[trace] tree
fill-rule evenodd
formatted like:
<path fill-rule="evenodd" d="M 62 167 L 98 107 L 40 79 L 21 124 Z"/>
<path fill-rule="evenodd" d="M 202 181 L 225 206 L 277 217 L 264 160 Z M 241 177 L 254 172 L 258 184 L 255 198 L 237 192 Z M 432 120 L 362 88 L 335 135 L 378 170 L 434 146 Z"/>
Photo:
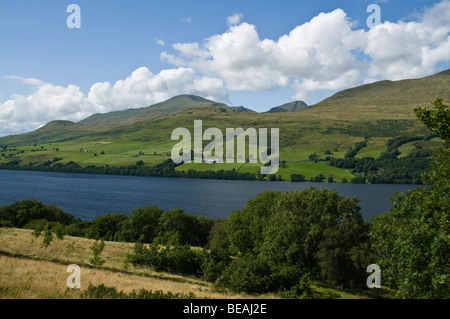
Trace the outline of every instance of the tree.
<path fill-rule="evenodd" d="M 378 258 L 377 263 L 381 266 L 383 279 L 385 283 L 398 291 L 398 297 L 405 298 L 450 298 L 450 201 L 447 193 L 447 199 L 434 190 L 421 187 L 415 190 L 407 191 L 405 195 L 400 193 L 393 196 L 394 207 L 389 211 L 379 216 L 375 217 L 371 229 L 371 241 Z"/>
<path fill-rule="evenodd" d="M 225 228 L 226 220 L 227 219 L 219 219 L 214 222 L 214 223 L 211 228 L 209 235 L 208 248 L 211 249 L 228 249 L 229 244 Z"/>
<path fill-rule="evenodd" d="M 65 229 L 63 225 L 59 223 L 57 223 L 53 229 L 54 232 L 58 240 L 62 240 L 64 239 Z"/>
<path fill-rule="evenodd" d="M 244 209 L 234 211 L 228 218 L 225 225 L 225 228 L 231 254 L 244 254 L 258 248 L 262 241 L 262 231 L 265 220 L 275 212 L 279 201 L 282 197 L 283 193 L 279 191 L 265 191 L 265 192 L 258 194 L 255 198 L 248 201 Z"/>
<path fill-rule="evenodd" d="M 121 233 L 123 228 L 123 224 L 129 219 L 125 214 L 118 214 L 112 213 L 114 214 L 108 214 L 99 216 L 92 221 L 91 226 L 87 231 L 87 235 L 89 238 L 98 239 L 103 238 L 107 240 L 113 240 L 118 237 Z"/>
<path fill-rule="evenodd" d="M 291 182 L 304 182 L 305 180 L 305 176 L 300 174 L 291 174 Z"/>
<path fill-rule="evenodd" d="M 144 161 L 140 160 L 136 162 L 136 166 L 139 167 L 144 165 Z"/>
<path fill-rule="evenodd" d="M 260 252 L 269 260 L 277 264 L 294 265 L 312 274 L 318 272 L 317 255 L 317 249 L 324 230 L 335 225 L 344 218 L 356 217 L 361 218 L 356 198 L 351 199 L 339 196 L 335 190 L 324 189 L 320 190 L 311 187 L 298 192 L 290 192 L 284 193 L 281 199 L 276 204 L 275 212 L 270 215 L 262 230 L 262 242 Z"/>
<path fill-rule="evenodd" d="M 397 290 L 397 296 L 401 298 L 450 298 L 450 165 L 448 160 L 450 156 L 450 136 L 449 132 L 450 118 L 450 111 L 447 106 L 443 105 L 441 99 L 437 99 L 434 103 L 435 108 L 431 110 L 419 108 L 415 110 L 417 117 L 433 131 L 437 132 L 444 141 L 445 148 L 441 149 L 434 157 L 430 168 L 423 176 L 423 182 L 429 186 L 407 191 L 406 194 L 399 193 L 393 196 L 391 200 L 394 204 L 393 208 L 387 212 L 374 218 L 370 231 L 370 237 L 372 245 L 377 255 L 384 282 Z"/>
<path fill-rule="evenodd" d="M 318 162 L 319 158 L 320 157 L 316 154 L 318 153 L 315 153 L 311 154 L 308 156 L 309 160 L 316 162 Z"/>
<path fill-rule="evenodd" d="M 320 190 L 311 187 L 298 192 L 265 191 L 248 202 L 244 209 L 235 211 L 229 216 L 225 226 L 231 254 L 244 255 L 248 253 L 261 254 L 271 262 L 279 265 L 284 264 L 294 265 L 312 272 L 316 268 L 317 264 L 315 256 L 318 244 L 324 230 L 336 224 L 344 217 L 360 216 L 357 200 L 340 197 L 337 192 L 326 189 Z"/>
<path fill-rule="evenodd" d="M 370 249 L 367 224 L 364 224 L 362 218 L 351 218 L 342 220 L 340 223 L 324 230 L 322 238 L 318 246 L 317 258 L 321 269 L 321 274 L 322 278 L 331 283 L 345 289 L 350 287 L 355 288 L 365 285 L 367 276 L 366 267 L 372 263 Z"/>
<path fill-rule="evenodd" d="M 166 244 L 180 244 L 184 245 L 187 244 L 195 246 L 202 246 L 206 244 L 208 235 L 212 225 L 212 219 L 210 224 L 207 220 L 202 220 L 193 215 L 187 214 L 180 209 L 172 209 L 164 212 L 159 219 L 160 230 L 159 239 Z"/>
<path fill-rule="evenodd" d="M 105 246 L 105 243 L 103 239 L 101 239 L 99 243 L 97 240 L 96 240 L 92 246 L 90 246 L 90 248 L 93 254 L 93 257 L 89 259 L 89 261 L 92 265 L 97 266 L 101 266 L 106 261 L 100 258 L 100 254 L 102 253 Z"/>
<path fill-rule="evenodd" d="M 51 229 L 49 224 L 48 224 L 44 227 L 43 232 L 43 241 L 41 245 L 43 247 L 48 247 L 53 239 L 53 237 Z"/>
<path fill-rule="evenodd" d="M 75 220 L 73 216 L 52 205 L 46 205 L 34 200 L 23 200 L 0 208 L 0 220 L 9 221 L 15 227 L 20 228 L 34 220 L 40 220 L 44 219 L 50 222 L 59 222 L 64 225 L 68 225 Z"/>
<path fill-rule="evenodd" d="M 415 113 L 418 119 L 428 127 L 432 131 L 437 133 L 445 141 L 446 147 L 450 147 L 450 107 L 443 104 L 443 99 L 438 98 L 431 104 L 435 105 L 433 109 L 423 108 L 418 108 L 414 110 Z"/>
<path fill-rule="evenodd" d="M 160 230 L 159 220 L 161 216 L 164 211 L 156 206 L 149 206 L 144 208 L 140 208 L 133 210 L 126 221 L 122 224 L 123 229 L 122 233 L 123 239 L 127 241 L 134 242 L 141 238 L 143 242 L 147 243 L 151 243 L 155 237 L 159 234 Z"/>

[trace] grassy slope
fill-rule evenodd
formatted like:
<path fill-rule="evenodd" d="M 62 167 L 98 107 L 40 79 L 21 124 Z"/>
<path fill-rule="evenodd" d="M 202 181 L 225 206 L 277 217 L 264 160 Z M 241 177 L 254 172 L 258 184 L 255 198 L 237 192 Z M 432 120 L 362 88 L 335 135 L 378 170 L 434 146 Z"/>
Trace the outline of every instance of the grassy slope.
<path fill-rule="evenodd" d="M 423 136 L 431 133 L 415 119 L 413 109 L 419 106 L 431 107 L 430 102 L 438 96 L 450 101 L 450 71 L 421 79 L 394 82 L 383 81 L 354 88 L 340 92 L 320 103 L 297 112 L 266 113 L 240 112 L 198 97 L 188 96 L 181 96 L 147 108 L 131 111 L 115 112 L 102 115 L 96 115 L 79 123 L 73 123 L 65 121 L 55 121 L 36 131 L 22 135 L 0 138 L 0 145 L 16 145 L 18 151 L 6 154 L 7 158 L 0 158 L 0 163 L 18 159 L 22 164 L 51 160 L 55 157 L 63 158 L 62 163 L 74 161 L 83 166 L 94 165 L 106 165 L 119 166 L 133 164 L 142 159 L 148 167 L 170 158 L 170 152 L 176 141 L 170 140 L 171 132 L 178 127 L 187 127 L 192 133 L 194 119 L 202 119 L 204 130 L 209 127 L 217 127 L 225 133 L 225 128 L 280 128 L 280 161 L 287 161 L 287 168 L 282 168 L 278 171 L 284 179 L 288 179 L 290 174 L 296 173 L 311 177 L 323 172 L 325 177 L 332 176 L 339 182 L 343 177 L 348 179 L 352 176 L 345 170 L 328 168 L 321 163 L 307 163 L 309 154 L 316 153 L 322 158 L 326 158 L 325 151 L 329 149 L 334 157 L 342 158 L 348 149 L 356 143 L 367 138 L 367 146 L 358 153 L 357 157 L 371 156 L 376 157 L 386 149 L 385 142 L 389 139 L 400 135 L 415 136 Z M 405 156 L 419 144 L 424 148 L 436 148 L 441 145 L 439 141 L 409 143 L 401 147 L 401 156 Z M 229 165 L 185 164 L 177 169 L 215 170 L 227 169 Z M 230 165 L 239 171 L 257 172 L 259 165 Z M 159 117 L 145 120 L 145 116 L 151 116 L 155 111 Z M 31 152 L 31 150 L 42 147 L 48 150 L 40 152 Z M 79 149 L 88 149 L 92 153 L 81 153 Z M 166 116 L 158 113 L 165 108 Z M 142 121 L 135 123 L 137 114 Z"/>
<path fill-rule="evenodd" d="M 0 298 L 65 298 L 66 280 L 69 275 L 66 271 L 67 265 L 76 264 L 81 267 L 81 290 L 84 291 L 90 283 L 94 285 L 103 284 L 116 287 L 127 292 L 141 289 L 170 291 L 174 293 L 184 293 L 193 292 L 197 297 L 214 298 L 243 298 L 239 295 L 213 292 L 210 284 L 197 279 L 164 273 L 158 273 L 146 268 L 136 268 L 130 265 L 125 269 L 123 263 L 127 253 L 131 252 L 134 244 L 113 242 L 105 242 L 105 248 L 100 257 L 106 262 L 101 266 L 93 267 L 88 263 L 93 254 L 89 248 L 95 240 L 66 236 L 63 240 L 53 239 L 49 247 L 41 248 L 42 236 L 37 239 L 32 235 L 31 230 L 21 229 L 8 229 L 0 228 Z M 74 248 L 71 252 L 68 248 L 71 244 Z M 76 294 L 71 297 L 80 297 Z"/>
<path fill-rule="evenodd" d="M 296 112 L 308 107 L 308 105 L 302 101 L 294 101 L 289 103 L 288 103 L 275 107 L 274 107 L 265 113 L 289 112 Z"/>
<path fill-rule="evenodd" d="M 228 107 L 227 105 L 202 98 L 197 96 L 189 95 L 179 95 L 181 96 L 176 96 L 166 101 L 143 108 L 112 112 L 104 114 L 95 114 L 79 122 L 82 124 L 90 124 L 127 125 L 142 121 L 153 119 L 162 116 L 171 114 L 186 109 L 204 107 Z"/>
<path fill-rule="evenodd" d="M 32 230 L 7 228 L 0 228 L 0 299 L 21 299 L 48 298 L 53 299 L 80 298 L 80 290 L 70 292 L 66 290 L 66 280 L 69 275 L 66 271 L 67 266 L 71 264 L 78 264 L 81 268 L 81 291 L 85 291 L 89 284 L 98 285 L 103 284 L 110 287 L 114 287 L 127 293 L 141 289 L 187 294 L 191 291 L 197 297 L 202 298 L 221 299 L 234 298 L 278 298 L 272 294 L 254 296 L 224 293 L 215 291 L 210 283 L 194 278 L 155 272 L 146 268 L 124 267 L 123 262 L 126 254 L 131 251 L 134 245 L 129 243 L 105 242 L 105 247 L 100 257 L 106 262 L 101 266 L 93 267 L 89 265 L 89 259 L 93 255 L 89 248 L 95 242 L 89 239 L 66 236 L 63 240 L 53 239 L 49 247 L 41 248 L 42 236 L 36 239 L 32 234 Z M 379 291 L 373 296 L 370 291 L 364 296 L 340 291 L 314 282 L 313 289 L 338 298 L 348 299 L 378 297 L 382 296 L 386 291 Z"/>

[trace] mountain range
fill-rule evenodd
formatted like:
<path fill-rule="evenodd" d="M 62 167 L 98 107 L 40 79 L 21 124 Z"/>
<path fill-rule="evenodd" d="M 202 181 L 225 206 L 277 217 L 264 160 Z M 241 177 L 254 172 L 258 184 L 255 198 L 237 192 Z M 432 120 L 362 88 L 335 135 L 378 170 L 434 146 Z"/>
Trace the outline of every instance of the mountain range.
<path fill-rule="evenodd" d="M 193 95 L 181 95 L 147 107 L 92 115 L 80 122 L 53 121 L 32 132 L 0 138 L 0 148 L 18 150 L 0 157 L 0 163 L 15 160 L 23 164 L 38 163 L 58 157 L 62 163 L 72 161 L 84 166 L 113 165 L 128 165 L 136 162 L 135 156 L 139 156 L 146 165 L 155 165 L 169 158 L 171 149 L 175 143 L 170 137 L 174 128 L 185 127 L 192 130 L 194 119 L 203 119 L 203 127 L 233 128 L 240 127 L 271 128 L 276 127 L 280 129 L 280 159 L 292 164 L 281 173 L 287 176 L 302 169 L 305 176 L 310 168 L 314 174 L 322 163 L 307 163 L 314 152 L 321 158 L 330 153 L 337 158 L 343 158 L 346 152 L 358 142 L 365 141 L 366 145 L 356 156 L 361 157 L 368 156 L 377 157 L 386 150 L 387 140 L 401 136 L 427 136 L 431 133 L 415 119 L 414 109 L 418 107 L 431 107 L 431 102 L 438 98 L 444 98 L 444 103 L 450 100 L 450 69 L 425 78 L 396 81 L 381 81 L 343 90 L 317 104 L 308 106 L 303 101 L 294 101 L 275 107 L 264 113 L 258 113 L 242 106 L 234 107 Z M 434 149 L 442 144 L 436 138 L 425 141 L 407 143 L 400 148 L 400 156 L 406 156 L 416 148 Z M 256 164 L 224 164 L 220 168 L 254 172 Z M 352 177 L 346 170 L 334 171 L 328 167 L 320 167 L 327 173 L 339 177 Z M 196 164 L 195 169 L 201 170 L 212 169 L 210 164 Z M 192 164 L 182 164 L 183 169 L 193 168 Z M 79 149 L 90 149 L 89 153 L 82 153 Z"/>

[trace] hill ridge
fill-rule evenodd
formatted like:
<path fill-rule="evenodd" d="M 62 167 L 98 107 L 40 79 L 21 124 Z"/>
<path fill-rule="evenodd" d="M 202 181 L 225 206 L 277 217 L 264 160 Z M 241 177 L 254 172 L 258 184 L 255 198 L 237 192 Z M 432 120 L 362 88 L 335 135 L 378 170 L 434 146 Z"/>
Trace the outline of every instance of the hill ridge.
<path fill-rule="evenodd" d="M 106 137 L 109 131 L 114 129 L 124 131 L 136 129 L 135 123 L 144 123 L 158 119 L 164 120 L 168 116 L 172 117 L 183 110 L 182 114 L 172 119 L 184 118 L 195 109 L 197 116 L 206 117 L 213 113 L 211 110 L 221 109 L 220 114 L 225 110 L 232 111 L 226 113 L 234 122 L 239 123 L 245 119 L 247 126 L 253 126 L 257 119 L 266 122 L 267 126 L 281 119 L 280 125 L 309 118 L 313 121 L 327 119 L 352 121 L 365 119 L 365 121 L 394 119 L 399 120 L 414 120 L 414 114 L 413 109 L 421 106 L 430 107 L 432 102 L 438 97 L 450 101 L 450 69 L 423 78 L 394 81 L 384 80 L 343 90 L 314 105 L 304 107 L 304 102 L 294 101 L 279 106 L 282 110 L 260 113 L 241 107 L 236 107 L 206 99 L 200 96 L 189 94 L 177 95 L 165 101 L 146 107 L 92 115 L 78 122 L 64 121 L 52 121 L 41 127 L 31 132 L 7 136 L 0 138 L 0 145 L 24 145 L 38 143 L 47 143 L 78 138 L 95 134 L 100 139 L 102 134 Z M 298 110 L 299 105 L 304 108 Z M 332 127 L 337 124 L 331 123 Z"/>

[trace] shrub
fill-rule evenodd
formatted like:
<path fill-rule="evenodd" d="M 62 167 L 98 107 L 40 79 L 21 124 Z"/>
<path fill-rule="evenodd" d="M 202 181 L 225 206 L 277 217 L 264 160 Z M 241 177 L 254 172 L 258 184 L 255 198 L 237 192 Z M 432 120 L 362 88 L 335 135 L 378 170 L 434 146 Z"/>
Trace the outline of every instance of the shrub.
<path fill-rule="evenodd" d="M 176 274 L 201 276 L 201 271 L 202 261 L 204 257 L 204 252 L 193 250 L 187 245 L 182 246 L 178 245 L 171 247 L 168 246 L 160 248 L 157 244 L 151 244 L 146 247 L 141 243 L 136 243 L 132 254 L 128 254 L 125 261 L 127 263 L 129 262 L 134 265 L 139 265 L 149 267 L 157 271 L 164 271 Z"/>
<path fill-rule="evenodd" d="M 233 260 L 218 279 L 216 284 L 219 289 L 227 288 L 235 292 L 253 294 L 260 294 L 272 291 L 272 285 L 271 270 L 268 264 L 260 258 L 250 254 L 247 254 L 243 256 Z"/>
<path fill-rule="evenodd" d="M 105 244 L 103 239 L 101 239 L 100 242 L 96 241 L 95 242 L 90 248 L 91 249 L 93 253 L 93 257 L 89 259 L 89 261 L 92 265 L 97 266 L 101 266 L 105 261 L 100 258 L 100 254 L 101 254 L 104 248 Z"/>
<path fill-rule="evenodd" d="M 305 176 L 300 174 L 291 174 L 291 182 L 304 182 L 305 180 Z"/>
<path fill-rule="evenodd" d="M 53 239 L 53 236 L 49 225 L 48 224 L 44 227 L 43 232 L 43 241 L 41 245 L 43 247 L 48 247 Z"/>
<path fill-rule="evenodd" d="M 58 222 L 64 225 L 68 225 L 75 220 L 73 216 L 52 205 L 46 205 L 34 200 L 23 200 L 0 208 L 0 220 L 10 222 L 15 227 L 21 228 L 32 221 L 44 219 L 50 222 Z"/>
<path fill-rule="evenodd" d="M 224 249 L 214 249 L 207 253 L 205 252 L 204 259 L 203 257 L 201 268 L 203 277 L 202 278 L 207 281 L 211 282 L 215 282 L 222 274 L 231 261 L 231 257 L 229 255 L 228 251 Z"/>

